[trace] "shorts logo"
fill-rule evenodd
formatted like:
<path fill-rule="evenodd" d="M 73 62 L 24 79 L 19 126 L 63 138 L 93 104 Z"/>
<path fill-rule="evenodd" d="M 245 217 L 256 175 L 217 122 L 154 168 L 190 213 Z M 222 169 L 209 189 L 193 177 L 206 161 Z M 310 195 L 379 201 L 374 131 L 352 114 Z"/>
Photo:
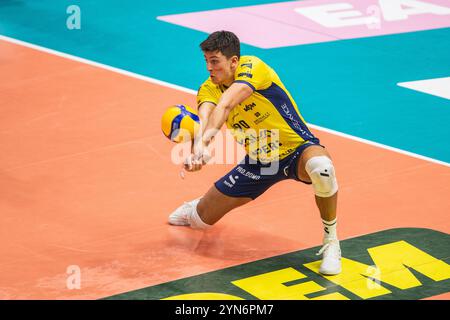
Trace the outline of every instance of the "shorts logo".
<path fill-rule="evenodd" d="M 258 175 L 253 173 L 253 172 L 248 171 L 240 166 L 239 165 L 236 169 L 237 171 L 245 177 L 247 177 L 253 180 L 260 180 L 261 178 L 262 177 Z M 238 178 L 237 175 L 236 178 Z"/>
<path fill-rule="evenodd" d="M 239 178 L 239 176 L 235 176 L 229 175 L 229 178 L 228 176 L 229 182 L 228 180 L 224 180 L 224 184 L 229 187 L 231 188 L 235 185 L 236 181 L 237 180 L 234 180 Z"/>

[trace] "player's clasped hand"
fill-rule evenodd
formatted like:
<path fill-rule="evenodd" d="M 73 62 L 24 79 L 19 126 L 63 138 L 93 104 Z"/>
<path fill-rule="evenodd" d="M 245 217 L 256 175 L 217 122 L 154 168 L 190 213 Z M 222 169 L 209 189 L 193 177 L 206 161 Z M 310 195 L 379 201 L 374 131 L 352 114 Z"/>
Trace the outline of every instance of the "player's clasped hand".
<path fill-rule="evenodd" d="M 193 172 L 198 171 L 202 168 L 203 162 L 202 164 L 203 161 L 195 156 L 194 154 L 190 154 L 185 160 L 183 165 L 185 170 L 189 172 Z"/>
<path fill-rule="evenodd" d="M 208 150 L 206 146 L 200 145 L 196 145 L 198 146 L 194 146 L 193 151 L 185 160 L 183 166 L 185 170 L 189 172 L 193 172 L 201 170 L 202 166 L 206 164 L 210 159 L 211 157 Z"/>

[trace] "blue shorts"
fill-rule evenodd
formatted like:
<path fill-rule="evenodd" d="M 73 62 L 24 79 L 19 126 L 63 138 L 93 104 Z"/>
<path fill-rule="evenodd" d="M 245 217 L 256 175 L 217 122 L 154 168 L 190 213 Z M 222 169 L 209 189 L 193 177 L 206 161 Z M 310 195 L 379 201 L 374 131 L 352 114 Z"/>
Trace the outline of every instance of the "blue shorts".
<path fill-rule="evenodd" d="M 247 197 L 255 199 L 262 194 L 273 185 L 278 182 L 287 179 L 293 179 L 308 184 L 312 182 L 301 181 L 297 175 L 298 160 L 303 151 L 308 147 L 314 145 L 321 146 L 318 139 L 313 142 L 307 142 L 298 147 L 293 153 L 278 162 L 274 162 L 267 164 L 255 161 L 251 162 L 248 155 L 233 169 L 215 183 L 215 187 L 222 193 L 231 197 Z"/>

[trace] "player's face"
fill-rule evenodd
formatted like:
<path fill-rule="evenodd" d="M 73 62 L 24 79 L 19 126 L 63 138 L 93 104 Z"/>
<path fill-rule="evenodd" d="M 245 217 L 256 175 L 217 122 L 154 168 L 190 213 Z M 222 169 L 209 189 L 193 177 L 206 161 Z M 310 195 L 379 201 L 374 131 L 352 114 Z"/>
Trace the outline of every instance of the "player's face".
<path fill-rule="evenodd" d="M 237 55 L 230 58 L 229 59 L 219 51 L 212 52 L 204 52 L 205 62 L 206 60 L 207 69 L 210 75 L 212 82 L 216 84 L 221 84 L 230 85 L 234 80 L 234 72 L 236 68 L 238 61 Z"/>

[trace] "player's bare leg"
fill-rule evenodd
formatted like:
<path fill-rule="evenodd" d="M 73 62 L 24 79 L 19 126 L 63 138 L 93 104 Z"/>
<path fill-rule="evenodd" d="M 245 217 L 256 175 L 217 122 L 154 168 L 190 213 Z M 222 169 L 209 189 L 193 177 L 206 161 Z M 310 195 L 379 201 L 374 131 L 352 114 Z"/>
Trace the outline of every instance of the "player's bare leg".
<path fill-rule="evenodd" d="M 222 218 L 227 213 L 233 209 L 243 205 L 251 201 L 251 198 L 241 197 L 229 197 L 218 191 L 215 186 L 212 186 L 202 198 L 187 202 L 175 210 L 169 217 L 169 223 L 173 225 L 179 225 L 190 226 L 196 229 L 206 229 L 214 224 Z"/>
<path fill-rule="evenodd" d="M 326 149 L 320 146 L 310 146 L 304 150 L 299 160 L 298 167 L 298 175 L 301 180 L 312 182 L 315 192 L 315 200 L 321 216 L 325 231 L 323 241 L 324 247 L 319 251 L 319 255 L 323 253 L 323 257 L 320 272 L 327 275 L 333 275 L 341 272 L 341 253 L 336 231 L 337 200 L 338 194 L 334 170 L 330 155 Z"/>
<path fill-rule="evenodd" d="M 197 208 L 199 215 L 204 222 L 210 225 L 214 224 L 230 211 L 251 201 L 251 198 L 241 197 L 232 197 L 225 195 L 217 190 L 216 186 L 212 186 L 205 195 L 200 201 Z"/>

